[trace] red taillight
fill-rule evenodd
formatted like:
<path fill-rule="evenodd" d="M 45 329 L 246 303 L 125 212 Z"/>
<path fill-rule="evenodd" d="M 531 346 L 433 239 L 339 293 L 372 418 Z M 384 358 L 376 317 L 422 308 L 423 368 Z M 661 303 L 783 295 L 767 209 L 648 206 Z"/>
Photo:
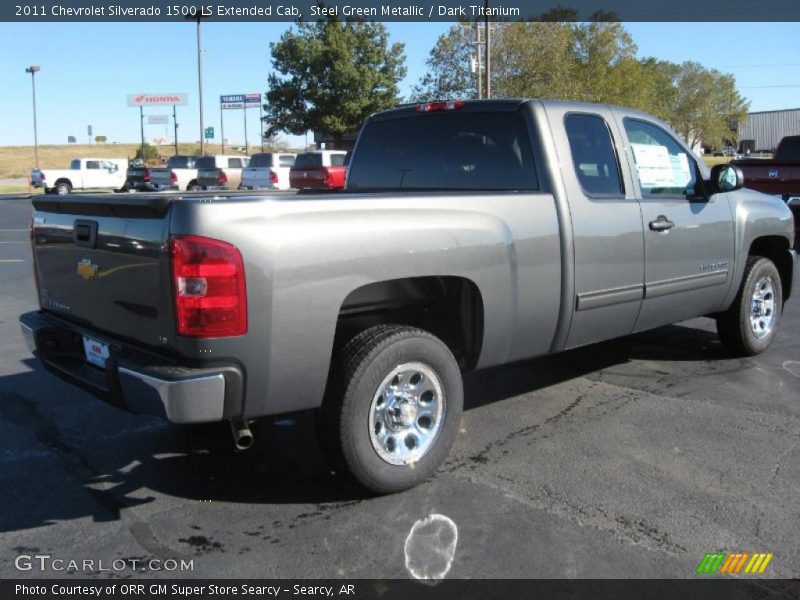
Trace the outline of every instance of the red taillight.
<path fill-rule="evenodd" d="M 228 180 L 227 176 L 224 171 L 220 171 L 218 175 L 217 180 L 219 184 L 225 184 L 229 181 Z"/>
<path fill-rule="evenodd" d="M 150 170 L 151 169 L 145 169 L 144 174 L 144 181 L 146 182 L 150 182 L 152 179 L 152 174 Z"/>
<path fill-rule="evenodd" d="M 178 180 L 177 176 L 172 170 L 170 173 L 170 183 L 173 184 L 177 184 Z"/>
<path fill-rule="evenodd" d="M 279 182 L 278 175 L 276 172 L 271 170 L 270 172 L 269 179 L 271 183 L 276 184 Z"/>
<path fill-rule="evenodd" d="M 247 332 L 247 305 L 244 266 L 241 254 L 235 246 L 222 241 L 196 236 L 179 236 L 171 239 L 171 256 L 178 335 L 206 338 L 242 335 Z"/>
<path fill-rule="evenodd" d="M 417 105 L 416 111 L 422 113 L 437 112 L 461 109 L 464 105 L 464 100 L 451 100 L 449 101 L 443 101 L 424 103 Z"/>

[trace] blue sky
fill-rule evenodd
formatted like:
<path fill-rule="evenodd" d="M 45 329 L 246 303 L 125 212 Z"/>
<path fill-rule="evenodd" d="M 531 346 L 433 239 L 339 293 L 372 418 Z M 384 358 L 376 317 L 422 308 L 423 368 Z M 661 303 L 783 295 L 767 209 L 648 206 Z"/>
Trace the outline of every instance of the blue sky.
<path fill-rule="evenodd" d="M 68 135 L 76 135 L 81 142 L 87 141 L 86 128 L 91 123 L 95 135 L 106 135 L 110 141 L 134 142 L 139 140 L 138 109 L 126 107 L 126 94 L 140 92 L 189 92 L 190 106 L 178 108 L 179 136 L 183 141 L 198 139 L 195 27 L 192 23 L 120 23 L 100 24 L 0 23 L 0 80 L 4 83 L 0 101 L 0 145 L 32 145 L 31 77 L 23 69 L 35 63 L 43 69 L 36 76 L 40 143 L 65 143 Z M 639 54 L 679 62 L 691 59 L 735 75 L 742 93 L 750 100 L 752 111 L 800 107 L 800 23 L 630 23 L 626 24 L 639 48 Z M 214 125 L 219 136 L 219 94 L 264 92 L 270 62 L 268 43 L 277 40 L 288 25 L 283 23 L 212 23 L 203 23 L 205 125 Z M 405 95 L 425 71 L 425 59 L 436 38 L 450 26 L 446 23 L 388 23 L 391 39 L 405 44 L 408 74 L 401 88 Z M 225 137 L 239 143 L 244 137 L 241 111 L 225 111 Z M 248 113 L 248 136 L 251 142 L 258 139 L 257 110 Z M 164 126 L 147 126 L 146 135 L 164 135 Z M 163 114 L 168 111 L 149 107 L 147 114 Z"/>

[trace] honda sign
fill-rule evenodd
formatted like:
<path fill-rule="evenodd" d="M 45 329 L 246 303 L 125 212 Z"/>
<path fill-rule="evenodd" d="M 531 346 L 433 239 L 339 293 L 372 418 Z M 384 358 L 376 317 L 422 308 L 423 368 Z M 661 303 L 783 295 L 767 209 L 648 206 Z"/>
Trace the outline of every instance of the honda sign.
<path fill-rule="evenodd" d="M 127 103 L 129 107 L 151 106 L 170 105 L 186 106 L 188 103 L 188 94 L 184 93 L 166 93 L 162 94 L 127 94 Z"/>

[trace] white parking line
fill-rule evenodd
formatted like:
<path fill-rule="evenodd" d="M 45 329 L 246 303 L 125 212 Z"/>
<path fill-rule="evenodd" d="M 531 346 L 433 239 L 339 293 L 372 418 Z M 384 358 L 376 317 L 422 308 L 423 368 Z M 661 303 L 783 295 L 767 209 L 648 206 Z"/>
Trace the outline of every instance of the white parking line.
<path fill-rule="evenodd" d="M 24 259 L 0 259 L 0 263 L 18 263 L 25 262 Z"/>
<path fill-rule="evenodd" d="M 0 244 L 28 244 L 31 242 L 27 241 L 0 241 Z"/>

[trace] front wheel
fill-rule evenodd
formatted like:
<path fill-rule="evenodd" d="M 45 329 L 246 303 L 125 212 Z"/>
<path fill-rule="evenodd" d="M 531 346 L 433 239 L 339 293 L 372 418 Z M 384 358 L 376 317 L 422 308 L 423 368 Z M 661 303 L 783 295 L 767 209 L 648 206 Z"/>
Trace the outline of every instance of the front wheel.
<path fill-rule="evenodd" d="M 457 435 L 463 408 L 463 385 L 458 364 L 447 346 L 432 334 L 416 328 L 394 325 L 380 325 L 366 330 L 352 339 L 342 350 L 332 373 L 319 421 L 320 437 L 323 453 L 335 468 L 349 475 L 366 488 L 377 493 L 394 493 L 412 487 L 428 479 L 445 459 Z"/>
<path fill-rule="evenodd" d="M 778 329 L 783 307 L 782 285 L 779 272 L 772 261 L 764 257 L 750 256 L 746 264 L 740 289 L 732 305 L 728 310 L 717 317 L 717 328 L 720 339 L 727 348 L 738 355 L 751 356 L 762 352 L 768 348 L 774 339 Z"/>
<path fill-rule="evenodd" d="M 71 186 L 67 183 L 63 182 L 56 184 L 54 190 L 57 195 L 69 195 L 71 192 Z"/>

